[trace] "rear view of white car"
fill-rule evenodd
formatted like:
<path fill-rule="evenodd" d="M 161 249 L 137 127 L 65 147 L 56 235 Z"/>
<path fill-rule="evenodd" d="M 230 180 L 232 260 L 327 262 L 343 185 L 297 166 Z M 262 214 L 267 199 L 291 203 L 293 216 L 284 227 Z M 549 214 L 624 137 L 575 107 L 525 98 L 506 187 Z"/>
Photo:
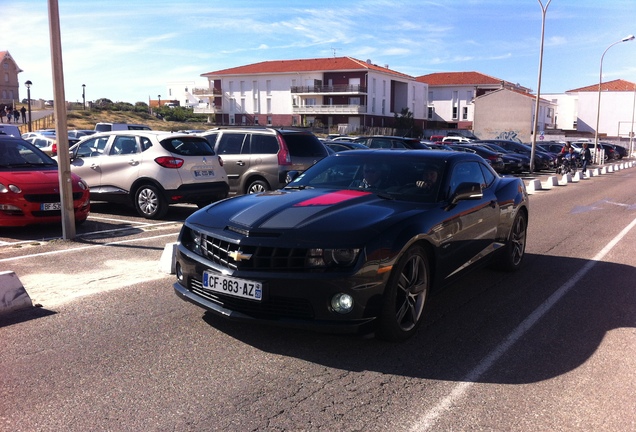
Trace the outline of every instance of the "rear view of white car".
<path fill-rule="evenodd" d="M 170 204 L 181 203 L 195 203 L 200 207 L 227 197 L 229 188 L 226 173 L 219 158 L 205 139 L 187 134 L 156 131 L 127 130 L 121 131 L 98 133 L 85 138 L 71 148 L 71 171 L 79 175 L 89 186 L 91 191 L 91 200 L 131 204 L 141 216 L 151 219 L 161 218 L 165 215 Z"/>

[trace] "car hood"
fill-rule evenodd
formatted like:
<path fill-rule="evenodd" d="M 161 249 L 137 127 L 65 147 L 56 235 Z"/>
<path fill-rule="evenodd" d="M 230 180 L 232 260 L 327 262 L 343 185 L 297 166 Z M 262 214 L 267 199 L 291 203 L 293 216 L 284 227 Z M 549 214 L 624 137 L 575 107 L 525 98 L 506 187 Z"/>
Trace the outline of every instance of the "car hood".
<path fill-rule="evenodd" d="M 34 170 L 14 170 L 10 172 L 0 172 L 0 182 L 13 183 L 19 185 L 29 185 L 44 184 L 54 182 L 58 182 L 58 172 L 56 167 L 50 170 L 40 170 L 42 169 Z"/>
<path fill-rule="evenodd" d="M 302 228 L 302 240 L 318 239 L 328 233 L 331 238 L 337 237 L 339 232 L 349 240 L 364 240 L 364 236 L 383 231 L 389 226 L 397 223 L 412 214 L 429 208 L 434 205 L 393 200 L 387 197 L 363 190 L 339 190 L 310 189 L 294 191 L 280 190 L 251 195 L 245 195 L 218 202 L 196 212 L 188 218 L 187 223 L 192 226 L 212 231 L 222 231 L 229 226 L 239 230 L 266 232 L 276 232 L 283 235 L 285 231 L 294 231 Z"/>
<path fill-rule="evenodd" d="M 9 172 L 0 172 L 0 182 L 6 185 L 10 184 L 14 184 L 23 189 L 26 187 L 34 187 L 50 185 L 57 187 L 59 184 L 59 176 L 57 166 L 50 169 L 36 169 L 16 170 Z M 71 172 L 71 176 L 74 190 L 77 186 L 77 182 L 81 179 L 75 174 Z"/>

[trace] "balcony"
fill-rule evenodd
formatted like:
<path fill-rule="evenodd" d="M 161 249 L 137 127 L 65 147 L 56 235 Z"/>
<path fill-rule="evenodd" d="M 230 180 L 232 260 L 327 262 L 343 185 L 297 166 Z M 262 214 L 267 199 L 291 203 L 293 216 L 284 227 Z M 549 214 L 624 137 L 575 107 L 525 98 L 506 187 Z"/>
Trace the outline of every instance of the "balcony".
<path fill-rule="evenodd" d="M 193 95 L 202 96 L 214 97 L 215 96 L 222 96 L 222 92 L 220 89 L 212 88 L 194 88 L 193 87 L 192 92 Z"/>
<path fill-rule="evenodd" d="M 302 106 L 293 106 L 293 114 L 332 114 L 334 115 L 339 114 L 345 115 L 364 114 L 366 113 L 366 105 L 304 105 Z"/>
<path fill-rule="evenodd" d="M 216 114 L 221 113 L 221 107 L 212 106 L 208 106 L 204 104 L 199 104 L 201 105 L 194 106 L 193 109 L 193 113 L 198 114 Z"/>
<path fill-rule="evenodd" d="M 367 94 L 367 87 L 360 85 L 326 85 L 324 86 L 291 86 L 291 93 L 318 94 Z"/>

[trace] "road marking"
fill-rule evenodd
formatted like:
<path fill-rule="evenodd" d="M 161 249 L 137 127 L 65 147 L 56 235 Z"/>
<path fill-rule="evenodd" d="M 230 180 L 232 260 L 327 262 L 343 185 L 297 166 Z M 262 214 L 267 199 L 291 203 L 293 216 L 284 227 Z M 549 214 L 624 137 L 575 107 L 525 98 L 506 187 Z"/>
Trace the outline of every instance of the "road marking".
<path fill-rule="evenodd" d="M 0 263 L 32 258 L 37 257 L 61 254 L 96 248 L 101 247 L 135 242 L 139 242 L 161 238 L 165 237 L 178 235 L 178 233 L 172 232 L 174 233 L 165 234 L 151 237 L 137 238 L 105 243 L 103 244 L 85 246 L 67 249 L 31 254 L 20 256 L 8 258 L 0 259 Z"/>
<path fill-rule="evenodd" d="M 594 257 L 584 265 L 582 269 L 556 291 L 534 311 L 515 329 L 488 355 L 470 372 L 462 380 L 450 393 L 435 406 L 423 415 L 410 429 L 415 432 L 428 431 L 433 427 L 437 419 L 450 410 L 453 405 L 466 394 L 482 375 L 489 371 L 492 366 L 518 341 L 568 292 L 600 261 L 605 257 L 620 240 L 626 236 L 628 232 L 636 226 L 635 218 Z"/>

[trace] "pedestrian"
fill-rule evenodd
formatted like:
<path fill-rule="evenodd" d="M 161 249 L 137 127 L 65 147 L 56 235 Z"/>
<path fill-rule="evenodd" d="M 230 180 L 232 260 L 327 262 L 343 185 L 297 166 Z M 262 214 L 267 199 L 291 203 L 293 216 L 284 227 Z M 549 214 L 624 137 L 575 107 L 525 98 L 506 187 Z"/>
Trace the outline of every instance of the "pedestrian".
<path fill-rule="evenodd" d="M 4 123 L 5 109 L 6 108 L 2 105 L 0 105 L 0 123 Z"/>
<path fill-rule="evenodd" d="M 26 124 L 26 111 L 27 111 L 25 107 L 23 105 L 22 108 L 20 110 L 22 121 L 23 124 Z"/>
<path fill-rule="evenodd" d="M 5 113 L 7 118 L 7 122 L 10 123 L 11 123 L 12 113 L 12 111 L 10 107 L 8 105 L 5 110 Z"/>
<path fill-rule="evenodd" d="M 20 113 L 15 107 L 13 111 L 14 123 L 18 124 L 20 116 Z"/>
<path fill-rule="evenodd" d="M 591 153 L 587 143 L 583 143 L 582 148 L 580 153 L 580 157 L 582 165 L 582 171 L 583 175 L 587 175 L 586 172 L 588 163 L 591 161 Z"/>

